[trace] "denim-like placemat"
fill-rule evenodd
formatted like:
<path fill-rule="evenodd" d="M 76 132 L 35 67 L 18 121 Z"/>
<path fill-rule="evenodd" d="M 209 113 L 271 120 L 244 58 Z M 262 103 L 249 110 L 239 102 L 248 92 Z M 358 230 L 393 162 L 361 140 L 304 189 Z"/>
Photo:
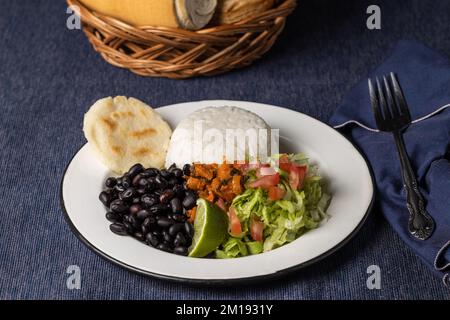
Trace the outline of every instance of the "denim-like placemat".
<path fill-rule="evenodd" d="M 147 299 L 205 299 L 210 298 L 304 299 L 317 298 L 368 299 L 449 298 L 449 291 L 400 240 L 375 209 L 360 233 L 338 253 L 288 278 L 265 284 L 221 289 L 190 287 L 135 275 L 101 259 L 77 240 L 64 220 L 59 204 L 59 184 L 65 166 L 84 141 L 81 129 L 83 114 L 96 99 L 111 95 L 125 95 L 137 97 L 156 107 L 183 101 L 209 99 L 248 100 L 290 107 L 326 122 L 344 94 L 382 60 L 385 52 L 400 38 L 417 39 L 446 54 L 450 54 L 449 21 L 450 2 L 446 0 L 374 1 L 382 7 L 382 31 L 369 31 L 366 27 L 366 8 L 372 1 L 332 1 L 316 0 L 300 1 L 300 6 L 288 23 L 286 31 L 274 49 L 260 61 L 248 68 L 217 77 L 180 81 L 142 78 L 106 64 L 92 49 L 80 31 L 71 31 L 66 28 L 66 6 L 63 0 L 18 0 L 0 2 L 0 176 L 0 298 L 76 298 L 113 299 L 120 298 Z M 68 265 L 78 265 L 81 269 L 81 290 L 68 290 L 66 284 Z M 369 265 L 379 265 L 381 272 L 381 290 L 369 290 L 366 285 Z"/>

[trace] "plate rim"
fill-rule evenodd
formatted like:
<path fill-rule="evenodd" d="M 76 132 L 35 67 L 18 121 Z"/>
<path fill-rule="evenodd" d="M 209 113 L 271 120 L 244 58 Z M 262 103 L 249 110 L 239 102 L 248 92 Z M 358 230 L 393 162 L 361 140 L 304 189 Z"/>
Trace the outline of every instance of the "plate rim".
<path fill-rule="evenodd" d="M 298 111 L 278 106 L 250 101 L 220 100 L 201 100 L 199 101 L 193 101 L 177 103 L 159 107 L 154 109 L 185 104 L 210 102 L 215 103 L 219 102 L 224 103 L 252 103 L 277 108 L 283 109 L 298 113 L 321 123 L 332 129 L 339 135 L 349 142 L 363 159 L 369 172 L 372 189 L 372 196 L 368 207 L 363 217 L 356 227 L 341 241 L 333 247 L 321 254 L 307 261 L 269 274 L 247 277 L 228 279 L 197 279 L 166 275 L 141 269 L 128 264 L 117 259 L 104 252 L 96 247 L 86 239 L 76 227 L 68 214 L 65 204 L 63 194 L 63 187 L 67 171 L 73 160 L 78 154 L 87 144 L 87 142 L 77 149 L 77 150 L 68 162 L 63 172 L 59 190 L 60 205 L 65 219 L 75 237 L 96 254 L 105 260 L 121 267 L 136 274 L 177 283 L 193 285 L 201 285 L 228 286 L 248 284 L 264 281 L 271 281 L 286 277 L 298 271 L 327 258 L 345 246 L 361 229 L 366 222 L 373 208 L 376 195 L 373 171 L 364 153 L 353 142 L 340 132 L 328 124 L 308 115 Z"/>

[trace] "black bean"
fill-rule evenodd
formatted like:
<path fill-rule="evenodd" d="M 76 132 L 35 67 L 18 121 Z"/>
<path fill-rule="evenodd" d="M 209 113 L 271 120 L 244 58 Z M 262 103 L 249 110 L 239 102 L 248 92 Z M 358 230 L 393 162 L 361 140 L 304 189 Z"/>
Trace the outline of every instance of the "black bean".
<path fill-rule="evenodd" d="M 133 237 L 140 241 L 144 241 L 144 239 L 145 239 L 143 234 L 140 232 L 135 232 L 133 236 L 135 236 Z"/>
<path fill-rule="evenodd" d="M 111 197 L 111 199 L 115 199 L 114 200 L 118 198 L 119 194 L 119 192 L 114 188 L 110 189 L 105 190 L 106 194 L 107 192 Z"/>
<path fill-rule="evenodd" d="M 127 229 L 125 225 L 120 223 L 114 223 L 110 225 L 110 230 L 114 233 L 118 235 L 123 235 L 121 236 L 127 235 Z"/>
<path fill-rule="evenodd" d="M 140 204 L 140 197 L 135 197 L 134 199 L 133 197 L 132 204 Z"/>
<path fill-rule="evenodd" d="M 111 198 L 110 194 L 104 191 L 102 192 L 101 192 L 99 196 L 99 200 L 103 203 L 104 206 L 109 207 L 111 203 Z"/>
<path fill-rule="evenodd" d="M 141 225 L 141 233 L 144 235 L 148 234 L 150 231 L 150 227 L 143 225 Z"/>
<path fill-rule="evenodd" d="M 161 203 L 166 204 L 170 202 L 174 197 L 175 196 L 175 192 L 169 188 L 162 193 L 160 197 L 160 201 Z"/>
<path fill-rule="evenodd" d="M 162 189 L 160 190 L 166 189 L 168 184 L 166 179 L 160 175 L 158 175 L 155 180 L 156 186 L 156 188 Z"/>
<path fill-rule="evenodd" d="M 168 242 L 169 243 L 173 243 L 174 239 L 168 232 L 163 232 L 163 237 L 164 241 Z"/>
<path fill-rule="evenodd" d="M 141 199 L 142 205 L 147 208 L 149 208 L 154 205 L 159 203 L 159 198 L 153 195 L 145 194 L 141 197 Z"/>
<path fill-rule="evenodd" d="M 177 254 L 178 255 L 187 256 L 188 254 L 188 248 L 181 246 L 176 246 L 173 251 L 173 253 Z"/>
<path fill-rule="evenodd" d="M 110 178 L 107 178 L 105 182 L 105 186 L 108 188 L 113 188 L 115 187 L 117 183 L 117 179 L 113 177 L 108 177 Z"/>
<path fill-rule="evenodd" d="M 138 185 L 143 188 L 147 188 L 148 184 L 149 184 L 149 180 L 146 178 L 142 178 L 138 181 Z"/>
<path fill-rule="evenodd" d="M 161 217 L 161 218 L 157 220 L 157 225 L 162 228 L 166 229 L 173 225 L 174 223 L 175 222 L 171 219 L 166 217 Z"/>
<path fill-rule="evenodd" d="M 162 238 L 162 234 L 161 231 L 157 230 L 155 230 L 151 232 L 153 235 L 159 239 Z"/>
<path fill-rule="evenodd" d="M 179 214 L 183 213 L 183 208 L 181 202 L 179 198 L 173 198 L 170 202 L 172 212 L 175 214 Z"/>
<path fill-rule="evenodd" d="M 147 184 L 146 188 L 148 191 L 152 191 L 155 190 L 156 186 L 156 183 L 153 178 L 148 178 L 147 180 Z"/>
<path fill-rule="evenodd" d="M 151 177 L 156 177 L 159 173 L 160 171 L 157 169 L 153 168 L 149 168 L 149 169 L 144 170 L 144 174 L 145 174 Z"/>
<path fill-rule="evenodd" d="M 167 209 L 167 206 L 163 204 L 156 204 L 149 208 L 149 212 L 155 215 L 160 214 L 166 213 Z"/>
<path fill-rule="evenodd" d="M 116 185 L 114 189 L 118 192 L 122 192 L 126 190 L 125 186 L 124 188 L 121 184 L 119 185 L 120 184 Z"/>
<path fill-rule="evenodd" d="M 178 222 L 185 222 L 187 218 L 186 215 L 182 214 L 173 214 L 169 216 L 175 221 Z"/>
<path fill-rule="evenodd" d="M 129 220 L 131 216 L 129 215 L 124 215 L 122 219 L 123 219 L 123 222 L 129 222 Z"/>
<path fill-rule="evenodd" d="M 110 203 L 110 210 L 116 213 L 121 213 L 127 210 L 127 206 L 124 204 L 122 200 L 118 199 L 116 199 Z"/>
<path fill-rule="evenodd" d="M 186 176 L 190 176 L 191 172 L 191 165 L 189 164 L 185 164 L 183 167 L 183 174 Z"/>
<path fill-rule="evenodd" d="M 172 170 L 172 174 L 177 178 L 182 178 L 183 176 L 183 171 L 180 169 L 177 168 Z"/>
<path fill-rule="evenodd" d="M 149 229 L 151 225 L 155 224 L 156 220 L 154 217 L 148 217 L 143 221 L 142 226 L 144 226 Z"/>
<path fill-rule="evenodd" d="M 141 224 L 139 220 L 133 216 L 129 216 L 128 221 L 134 229 L 140 229 L 140 226 Z"/>
<path fill-rule="evenodd" d="M 184 198 L 185 194 L 183 186 L 180 184 L 178 184 L 174 186 L 172 190 L 175 192 L 176 197 L 181 198 L 181 199 Z"/>
<path fill-rule="evenodd" d="M 167 170 L 162 170 L 161 169 L 160 174 L 163 178 L 168 179 L 171 177 L 172 177 L 172 173 Z"/>
<path fill-rule="evenodd" d="M 157 176 L 154 176 L 147 178 L 148 182 L 153 184 L 155 185 L 157 184 L 156 177 Z"/>
<path fill-rule="evenodd" d="M 172 178 L 168 179 L 168 186 L 171 187 L 175 186 L 175 185 L 179 184 L 179 182 L 178 178 L 174 177 L 170 177 Z"/>
<path fill-rule="evenodd" d="M 137 186 L 139 185 L 139 181 L 143 178 L 145 178 L 142 173 L 141 173 L 137 175 L 133 178 L 132 183 L 132 185 L 136 187 Z"/>
<path fill-rule="evenodd" d="M 140 220 L 144 220 L 150 216 L 150 214 L 148 210 L 143 209 L 138 212 L 137 211 L 136 217 Z"/>
<path fill-rule="evenodd" d="M 137 190 L 136 188 L 136 193 L 139 195 L 143 195 L 147 193 L 147 190 L 144 188 L 138 188 Z"/>
<path fill-rule="evenodd" d="M 132 234 L 134 233 L 134 228 L 132 224 L 128 222 L 123 222 L 124 227 L 125 225 L 126 231 L 127 233 L 131 235 Z"/>
<path fill-rule="evenodd" d="M 150 177 L 150 175 L 144 171 L 140 173 L 132 180 L 135 181 L 135 180 L 138 181 L 139 179 L 139 178 L 146 178 L 146 179 Z M 136 177 L 140 177 L 138 178 Z"/>
<path fill-rule="evenodd" d="M 141 212 L 142 206 L 139 204 L 135 204 L 131 205 L 129 209 L 129 213 L 132 215 L 136 215 L 140 210 Z"/>
<path fill-rule="evenodd" d="M 196 198 L 190 194 L 187 194 L 185 198 L 183 200 L 182 204 L 185 209 L 188 210 L 192 209 L 196 204 Z"/>
<path fill-rule="evenodd" d="M 115 223 L 113 222 L 118 222 L 122 219 L 121 218 L 118 214 L 111 212 L 107 212 L 106 215 L 106 219 L 109 221 Z"/>
<path fill-rule="evenodd" d="M 132 199 L 135 194 L 135 189 L 131 188 L 129 188 L 127 189 L 119 195 L 119 198 L 122 200 L 127 201 Z"/>
<path fill-rule="evenodd" d="M 125 176 L 122 177 L 122 186 L 126 189 L 130 187 L 131 185 L 131 181 L 130 177 L 129 177 L 125 175 Z"/>
<path fill-rule="evenodd" d="M 176 234 L 174 242 L 174 246 L 178 247 L 179 246 L 183 246 L 187 245 L 187 240 L 185 236 L 184 236 L 182 232 L 180 232 Z"/>
<path fill-rule="evenodd" d="M 172 249 L 169 247 L 171 246 L 166 243 L 162 243 L 158 245 L 157 248 L 158 249 L 166 252 L 170 252 L 168 253 L 172 252 Z"/>
<path fill-rule="evenodd" d="M 184 229 L 184 223 L 176 223 L 171 226 L 169 230 L 169 234 L 172 236 L 176 236 L 178 233 Z"/>
<path fill-rule="evenodd" d="M 143 168 L 142 164 L 136 164 L 132 166 L 128 172 L 128 176 L 132 179 L 137 175 L 143 171 L 144 171 L 144 166 Z"/>
<path fill-rule="evenodd" d="M 185 191 L 186 197 L 188 196 L 192 197 L 196 199 L 198 198 L 196 192 L 190 189 L 188 189 Z"/>
<path fill-rule="evenodd" d="M 192 238 L 194 234 L 194 229 L 191 223 L 187 221 L 186 221 L 184 225 L 185 229 L 185 234 L 190 238 Z"/>
<path fill-rule="evenodd" d="M 159 244 L 159 240 L 157 236 L 152 233 L 148 233 L 146 236 L 146 240 L 147 244 L 154 246 L 152 247 L 157 247 Z"/>
<path fill-rule="evenodd" d="M 171 172 L 175 169 L 177 168 L 176 164 L 174 163 L 167 169 L 170 173 Z"/>

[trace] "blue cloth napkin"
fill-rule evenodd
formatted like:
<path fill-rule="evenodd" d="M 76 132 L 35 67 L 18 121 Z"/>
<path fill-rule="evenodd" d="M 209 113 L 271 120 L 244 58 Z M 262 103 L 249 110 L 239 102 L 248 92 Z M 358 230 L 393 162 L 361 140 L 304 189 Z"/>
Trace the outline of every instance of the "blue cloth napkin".
<path fill-rule="evenodd" d="M 409 214 L 406 207 L 406 196 L 403 186 L 400 165 L 394 140 L 390 133 L 378 132 L 371 108 L 368 91 L 367 78 L 363 79 L 344 99 L 342 104 L 331 118 L 330 123 L 354 142 L 362 151 L 372 166 L 377 190 L 377 198 L 384 216 L 408 246 L 437 274 L 442 277 L 445 284 L 449 286 L 450 256 L 450 124 L 450 60 L 423 45 L 412 41 L 400 41 L 391 54 L 375 71 L 367 76 L 371 78 L 393 72 L 397 74 L 411 112 L 413 123 L 404 133 L 404 138 L 409 157 L 417 176 L 421 191 L 426 201 L 426 208 L 436 223 L 436 230 L 428 240 L 420 241 L 410 235 L 407 228 Z M 416 270 L 405 270 L 405 272 L 416 272 Z"/>

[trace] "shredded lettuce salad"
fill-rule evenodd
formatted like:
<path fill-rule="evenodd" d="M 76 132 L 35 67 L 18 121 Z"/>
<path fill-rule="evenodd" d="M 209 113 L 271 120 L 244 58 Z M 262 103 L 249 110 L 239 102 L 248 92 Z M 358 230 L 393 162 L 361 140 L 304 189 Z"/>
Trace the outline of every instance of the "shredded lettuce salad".
<path fill-rule="evenodd" d="M 278 168 L 278 160 L 281 155 L 271 157 L 270 164 L 280 176 L 278 187 L 284 190 L 283 199 L 273 200 L 269 198 L 268 191 L 262 188 L 249 188 L 248 185 L 257 179 L 257 169 L 247 171 L 246 191 L 233 200 L 232 205 L 241 223 L 242 234 L 238 236 L 229 235 L 215 252 L 217 258 L 233 258 L 256 254 L 269 251 L 293 241 L 309 230 L 317 228 L 324 219 L 329 219 L 326 211 L 331 200 L 331 196 L 324 191 L 322 179 L 318 174 L 318 167 L 308 165 L 308 159 L 302 154 L 289 154 L 288 158 L 290 163 L 300 166 L 306 166 L 306 174 L 298 190 L 294 190 L 289 183 L 289 173 Z M 251 221 L 256 218 L 264 224 L 263 235 L 263 241 L 254 241 L 251 236 Z"/>

